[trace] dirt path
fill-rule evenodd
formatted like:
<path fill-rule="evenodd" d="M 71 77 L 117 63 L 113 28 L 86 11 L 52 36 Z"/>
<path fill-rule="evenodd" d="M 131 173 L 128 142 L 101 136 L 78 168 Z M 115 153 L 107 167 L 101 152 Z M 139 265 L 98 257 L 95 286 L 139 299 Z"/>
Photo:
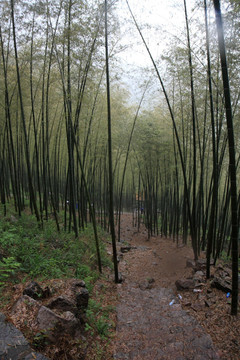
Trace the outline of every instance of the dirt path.
<path fill-rule="evenodd" d="M 154 237 L 147 241 L 147 233 L 143 226 L 138 233 L 134 232 L 129 215 L 124 214 L 122 218 L 122 239 L 128 242 L 133 248 L 128 252 L 123 254 L 123 258 L 120 262 L 119 269 L 126 280 L 118 287 L 119 303 L 117 307 L 117 332 L 114 349 L 114 359 L 132 359 L 136 360 L 181 359 L 219 359 L 211 339 L 193 317 L 183 310 L 175 291 L 175 281 L 190 274 L 190 269 L 186 268 L 186 258 L 192 258 L 192 250 L 185 247 L 176 247 L 176 243 L 169 240 Z M 173 300 L 174 304 L 170 305 Z"/>

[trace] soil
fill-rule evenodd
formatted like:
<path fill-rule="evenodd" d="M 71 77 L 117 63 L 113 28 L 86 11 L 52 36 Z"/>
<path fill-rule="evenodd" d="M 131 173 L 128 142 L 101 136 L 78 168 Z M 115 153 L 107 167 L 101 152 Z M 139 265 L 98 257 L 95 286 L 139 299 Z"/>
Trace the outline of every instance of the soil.
<path fill-rule="evenodd" d="M 240 348 L 239 344 L 240 322 L 239 315 L 233 318 L 230 314 L 230 305 L 225 293 L 219 290 L 211 288 L 210 281 L 206 281 L 202 284 L 200 292 L 196 293 L 192 290 L 177 291 L 175 284 L 176 280 L 193 277 L 193 270 L 186 266 L 186 259 L 193 259 L 193 253 L 191 247 L 183 246 L 180 241 L 176 243 L 171 239 L 159 236 L 148 239 L 148 234 L 143 224 L 138 233 L 132 225 L 132 218 L 127 214 L 123 214 L 121 225 L 121 238 L 131 244 L 131 250 L 123 255 L 118 268 L 122 273 L 125 282 L 117 286 L 118 290 L 119 302 L 117 308 L 117 329 L 113 351 L 115 359 L 231 359 L 236 360 L 240 358 Z M 215 301 L 205 301 L 207 294 Z M 173 299 L 175 304 L 170 305 Z"/>

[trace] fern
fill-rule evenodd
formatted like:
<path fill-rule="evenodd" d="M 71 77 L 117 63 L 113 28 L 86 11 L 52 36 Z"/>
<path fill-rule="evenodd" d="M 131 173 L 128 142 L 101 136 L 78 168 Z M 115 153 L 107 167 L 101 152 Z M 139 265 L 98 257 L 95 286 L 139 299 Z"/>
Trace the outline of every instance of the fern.
<path fill-rule="evenodd" d="M 5 258 L 1 261 L 0 262 L 0 286 L 3 286 L 7 280 L 10 276 L 10 275 L 14 274 L 15 270 L 19 268 L 20 267 L 20 263 L 17 262 L 14 257 L 7 257 L 9 258 Z"/>

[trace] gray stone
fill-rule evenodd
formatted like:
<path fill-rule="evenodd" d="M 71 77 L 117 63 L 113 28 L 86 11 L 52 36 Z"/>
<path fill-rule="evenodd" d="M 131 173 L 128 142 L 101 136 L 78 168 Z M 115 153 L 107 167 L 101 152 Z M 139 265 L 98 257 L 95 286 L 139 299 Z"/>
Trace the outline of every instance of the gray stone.
<path fill-rule="evenodd" d="M 36 313 L 37 313 L 41 306 L 37 301 L 27 295 L 23 295 L 23 296 L 19 298 L 13 306 L 11 311 L 11 315 L 13 315 L 16 319 L 16 316 L 21 317 L 21 313 L 23 310 L 23 309 L 27 311 L 32 313 L 33 311 Z"/>
<path fill-rule="evenodd" d="M 0 360 L 32 360 L 33 358 L 37 360 L 47 360 L 47 358 L 40 354 L 33 351 L 27 341 L 23 335 L 20 330 L 19 330 L 12 324 L 5 321 L 6 319 L 4 315 L 0 312 Z"/>
<path fill-rule="evenodd" d="M 193 289 L 195 287 L 195 283 L 194 280 L 190 279 L 180 279 L 175 282 L 175 284 L 177 288 L 177 290 L 181 291 L 182 290 Z"/>
<path fill-rule="evenodd" d="M 129 252 L 131 250 L 131 246 L 122 246 L 120 249 L 121 252 L 124 253 Z"/>
<path fill-rule="evenodd" d="M 11 314 L 19 324 L 28 323 L 24 324 L 37 331 L 43 331 L 47 339 L 54 342 L 58 339 L 60 335 L 67 334 L 74 336 L 79 331 L 81 331 L 81 325 L 86 322 L 86 311 L 88 304 L 89 294 L 84 281 L 73 279 L 67 281 L 68 288 L 64 287 L 64 294 L 53 298 L 46 306 L 42 306 L 40 301 L 41 295 L 44 296 L 44 291 L 37 283 L 33 282 L 23 292 L 31 295 L 24 295 L 18 299 L 12 308 Z M 25 313 L 25 317 L 21 315 Z M 36 301 L 33 297 L 37 298 Z"/>
<path fill-rule="evenodd" d="M 0 358 L 4 360 L 13 358 L 14 359 L 18 359 L 21 357 L 23 357 L 28 354 L 31 350 L 31 349 L 27 341 L 21 332 L 17 329 L 10 323 L 5 322 L 5 317 L 2 313 L 0 316 Z"/>
<path fill-rule="evenodd" d="M 211 287 L 216 288 L 223 291 L 227 293 L 227 292 L 231 292 L 232 290 L 231 282 L 228 280 L 218 277 L 214 277 L 214 278 L 211 283 Z"/>
<path fill-rule="evenodd" d="M 77 314 L 78 310 L 76 304 L 75 304 L 66 297 L 64 296 L 60 296 L 50 301 L 46 306 L 47 308 L 51 309 L 55 309 L 59 310 L 63 312 L 70 311 L 74 314 Z"/>
<path fill-rule="evenodd" d="M 73 280 L 72 284 L 73 288 L 83 287 L 84 289 L 86 287 L 86 283 L 82 280 Z"/>
<path fill-rule="evenodd" d="M 55 341 L 61 334 L 65 333 L 74 336 L 76 330 L 79 324 L 79 322 L 74 315 L 70 312 L 65 312 L 60 316 L 55 313 L 51 310 L 44 306 L 41 306 L 37 316 L 38 328 L 45 331 L 48 337 L 51 341 Z"/>
<path fill-rule="evenodd" d="M 196 277 L 204 277 L 205 275 L 203 271 L 197 271 L 195 274 Z"/>
<path fill-rule="evenodd" d="M 120 272 L 118 272 L 118 283 L 120 283 L 121 284 L 124 280 L 123 274 Z"/>
<path fill-rule="evenodd" d="M 196 260 L 195 268 L 194 266 L 195 271 L 204 270 L 206 269 L 206 265 L 207 261 L 206 259 L 200 259 Z M 211 260 L 210 262 L 210 266 L 213 266 L 214 264 L 214 260 Z"/>
<path fill-rule="evenodd" d="M 35 300 L 26 295 L 20 297 L 12 309 L 12 315 L 21 317 L 21 310 L 31 314 L 31 323 L 28 327 L 33 326 L 40 331 L 42 330 L 46 333 L 46 337 L 51 341 L 55 341 L 59 336 L 59 334 L 66 333 L 74 336 L 75 331 L 80 325 L 80 321 L 76 318 L 74 314 L 69 311 L 65 311 L 59 314 L 56 313 L 48 308 L 43 306 Z"/>
<path fill-rule="evenodd" d="M 187 259 L 186 263 L 186 267 L 194 268 L 195 266 L 195 260 L 189 259 Z"/>
<path fill-rule="evenodd" d="M 150 279 L 147 279 L 143 281 L 139 284 L 139 288 L 142 290 L 152 289 L 153 287 L 153 283 L 156 281 L 152 278 L 148 278 Z"/>
<path fill-rule="evenodd" d="M 202 282 L 205 278 L 204 272 L 202 271 L 198 271 L 194 274 L 193 279 L 195 282 L 195 283 Z"/>

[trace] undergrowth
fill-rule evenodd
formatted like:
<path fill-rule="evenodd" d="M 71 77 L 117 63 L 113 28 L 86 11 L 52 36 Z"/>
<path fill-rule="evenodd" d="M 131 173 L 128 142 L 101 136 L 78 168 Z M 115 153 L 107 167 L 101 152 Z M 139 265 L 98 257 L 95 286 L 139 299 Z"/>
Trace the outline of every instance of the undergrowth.
<path fill-rule="evenodd" d="M 40 228 L 33 216 L 23 214 L 22 217 L 13 222 L 4 218 L 0 219 L 0 286 L 4 286 L 4 281 L 11 279 L 17 281 L 17 275 L 24 274 L 28 278 L 41 280 L 55 278 L 68 278 L 72 277 L 84 279 L 89 287 L 98 277 L 96 251 L 93 231 L 91 224 L 82 232 L 76 240 L 74 233 L 67 233 L 63 231 L 59 234 L 56 230 L 54 222 L 50 220 L 44 223 L 43 229 Z M 100 233 L 100 249 L 103 266 L 112 266 L 110 260 L 106 255 L 105 246 Z"/>
<path fill-rule="evenodd" d="M 21 218 L 9 217 L 0 217 L 0 296 L 2 309 L 8 304 L 11 298 L 12 288 L 12 284 L 27 282 L 32 280 L 45 282 L 52 279 L 61 278 L 76 278 L 84 280 L 90 295 L 89 305 L 87 310 L 86 317 L 85 331 L 89 339 L 78 344 L 76 340 L 70 339 L 65 344 L 65 351 L 71 350 L 82 351 L 89 346 L 88 342 L 91 341 L 91 347 L 97 356 L 96 359 L 101 359 L 111 336 L 111 332 L 114 328 L 114 324 L 110 321 L 110 313 L 114 310 L 107 307 L 102 307 L 101 302 L 104 291 L 102 290 L 101 295 L 95 297 L 94 285 L 99 277 L 94 234 L 91 224 L 81 231 L 78 238 L 75 238 L 75 234 L 62 231 L 59 234 L 56 229 L 55 223 L 52 219 L 45 222 L 43 228 L 40 227 L 33 215 L 22 214 Z M 105 243 L 108 235 L 99 228 L 99 242 L 102 264 L 103 268 L 108 267 L 112 268 L 112 263 L 107 254 L 105 247 Z M 46 346 L 44 334 L 40 333 L 34 339 L 34 347 Z"/>
<path fill-rule="evenodd" d="M 89 301 L 88 308 L 86 314 L 87 318 L 87 322 L 85 326 L 85 330 L 90 332 L 92 336 L 96 331 L 98 333 L 101 338 L 101 339 L 105 339 L 110 336 L 110 331 L 115 325 L 114 323 L 109 320 L 109 313 L 114 309 L 110 306 L 104 308 L 101 303 L 94 301 L 96 300 L 90 299 Z"/>

